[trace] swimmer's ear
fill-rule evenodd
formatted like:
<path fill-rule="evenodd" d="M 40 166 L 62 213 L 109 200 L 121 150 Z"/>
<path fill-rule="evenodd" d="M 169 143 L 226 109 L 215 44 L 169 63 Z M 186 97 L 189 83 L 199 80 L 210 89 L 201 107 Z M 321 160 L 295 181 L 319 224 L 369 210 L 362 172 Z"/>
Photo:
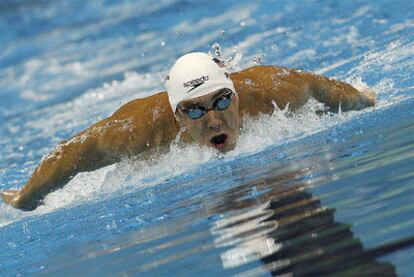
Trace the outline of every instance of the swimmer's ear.
<path fill-rule="evenodd" d="M 13 189 L 11 190 L 6 190 L 0 191 L 0 195 L 5 203 L 6 203 L 14 207 L 14 208 L 18 208 L 18 201 L 20 197 L 19 192 L 21 191 L 17 189 Z"/>

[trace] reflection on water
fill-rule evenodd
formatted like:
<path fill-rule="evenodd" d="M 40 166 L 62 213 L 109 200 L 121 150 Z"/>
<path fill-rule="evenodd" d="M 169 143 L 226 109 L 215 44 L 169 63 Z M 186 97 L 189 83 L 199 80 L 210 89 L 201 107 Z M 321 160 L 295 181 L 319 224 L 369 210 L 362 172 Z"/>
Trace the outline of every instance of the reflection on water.
<path fill-rule="evenodd" d="M 354 236 L 348 225 L 334 221 L 334 210 L 322 206 L 319 199 L 307 191 L 305 185 L 297 184 L 287 187 L 282 184 L 286 181 L 293 178 L 297 179 L 302 172 L 295 172 L 285 176 L 267 177 L 257 182 L 253 182 L 245 185 L 261 191 L 268 190 L 268 192 L 253 200 L 264 203 L 252 208 L 249 200 L 239 200 L 245 198 L 232 191 L 225 193 L 226 205 L 220 208 L 224 210 L 231 210 L 237 205 L 237 214 L 231 215 L 215 222 L 211 232 L 218 237 L 215 241 L 217 246 L 227 246 L 231 245 L 231 249 L 225 251 L 221 256 L 224 268 L 239 266 L 257 259 L 261 259 L 265 269 L 275 275 L 292 274 L 296 276 L 311 275 L 316 276 L 337 274 L 342 275 L 376 275 L 381 274 L 389 276 L 396 275 L 393 264 L 377 262 L 375 257 L 365 250 L 360 240 Z"/>

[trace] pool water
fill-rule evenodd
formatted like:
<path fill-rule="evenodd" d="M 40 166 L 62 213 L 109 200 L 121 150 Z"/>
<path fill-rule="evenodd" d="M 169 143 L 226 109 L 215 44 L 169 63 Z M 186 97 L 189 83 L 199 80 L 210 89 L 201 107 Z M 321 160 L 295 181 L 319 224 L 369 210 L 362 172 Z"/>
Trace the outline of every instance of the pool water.
<path fill-rule="evenodd" d="M 175 59 L 188 51 L 208 51 L 227 59 L 233 72 L 260 63 L 300 68 L 349 82 L 358 87 L 368 85 L 378 92 L 378 106 L 361 111 L 320 116 L 314 114 L 320 105 L 313 100 L 295 115 L 284 110 L 248 120 L 235 150 L 225 155 L 192 145 L 183 148 L 173 143 L 169 151 L 150 160 L 128 159 L 93 172 L 79 174 L 64 188 L 48 195 L 43 206 L 32 212 L 20 212 L 0 202 L 0 276 L 137 276 L 145 275 L 188 276 L 236 275 L 245 276 L 293 274 L 298 275 L 393 275 L 410 276 L 414 270 L 414 93 L 414 5 L 409 1 L 302 1 L 221 1 L 213 5 L 207 1 L 59 1 L 5 1 L 0 3 L 0 98 L 0 189 L 17 188 L 23 186 L 40 161 L 58 143 L 108 115 L 130 100 L 164 90 L 163 81 Z"/>

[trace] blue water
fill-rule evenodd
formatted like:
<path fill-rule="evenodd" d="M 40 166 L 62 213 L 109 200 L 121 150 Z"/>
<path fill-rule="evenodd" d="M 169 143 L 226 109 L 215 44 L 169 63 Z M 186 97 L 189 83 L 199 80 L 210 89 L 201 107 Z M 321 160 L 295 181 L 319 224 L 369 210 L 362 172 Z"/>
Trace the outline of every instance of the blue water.
<path fill-rule="evenodd" d="M 190 51 L 214 52 L 212 45 L 220 45 L 222 57 L 231 61 L 233 72 L 257 64 L 258 57 L 265 63 L 304 69 L 349 82 L 357 86 L 366 84 L 378 92 L 378 106 L 363 111 L 319 117 L 312 112 L 317 104 L 311 103 L 297 115 L 290 116 L 280 111 L 273 115 L 251 120 L 234 151 L 224 156 L 191 145 L 183 149 L 173 146 L 170 151 L 149 161 L 132 159 L 92 172 L 80 174 L 63 189 L 53 193 L 45 199 L 45 205 L 32 212 L 20 212 L 0 203 L 0 276 L 25 276 L 30 274 L 42 276 L 180 275 L 266 275 L 271 271 L 287 269 L 299 275 L 314 264 L 321 270 L 328 258 L 322 255 L 316 260 L 297 258 L 306 253 L 301 247 L 307 240 L 309 222 L 297 219 L 301 227 L 297 229 L 289 226 L 292 215 L 279 212 L 294 204 L 302 208 L 295 216 L 316 213 L 315 223 L 327 212 L 334 220 L 313 235 L 322 237 L 331 231 L 339 236 L 334 243 L 322 244 L 323 253 L 337 253 L 339 262 L 349 251 L 329 252 L 332 247 L 357 244 L 368 251 L 413 235 L 414 231 L 414 97 L 414 3 L 407 1 L 223 1 L 216 2 L 198 1 L 0 1 L 0 189 L 22 187 L 40 161 L 56 144 L 110 114 L 127 101 L 164 90 L 163 80 L 176 58 Z M 401 248 L 375 257 L 375 263 L 392 267 L 399 275 L 410 276 L 414 270 L 414 247 Z M 300 187 L 318 204 L 312 207 L 299 204 L 285 195 L 304 196 Z M 299 252 L 283 252 L 300 239 Z M 337 228 L 353 232 L 345 238 L 340 237 Z M 353 275 L 363 273 L 357 264 Z M 289 259 L 291 267 L 282 267 Z M 282 250 L 275 246 L 282 241 Z M 259 247 L 263 241 L 268 247 Z"/>

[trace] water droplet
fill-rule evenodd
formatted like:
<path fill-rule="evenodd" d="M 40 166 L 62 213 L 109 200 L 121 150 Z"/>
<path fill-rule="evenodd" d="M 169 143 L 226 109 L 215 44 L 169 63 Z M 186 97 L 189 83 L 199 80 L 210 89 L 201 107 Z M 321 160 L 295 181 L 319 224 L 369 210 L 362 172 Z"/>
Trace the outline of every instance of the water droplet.
<path fill-rule="evenodd" d="M 161 41 L 161 46 L 165 46 L 166 44 L 166 42 L 165 41 Z"/>
<path fill-rule="evenodd" d="M 264 56 L 263 54 L 258 54 L 260 55 L 256 57 L 253 61 L 255 63 L 259 64 L 263 64 L 263 60 Z"/>
<path fill-rule="evenodd" d="M 220 47 L 219 43 L 215 42 L 217 43 L 213 43 L 211 46 L 211 47 L 214 51 L 214 52 L 217 57 L 221 57 L 221 45 Z"/>
<path fill-rule="evenodd" d="M 110 230 L 117 229 L 117 225 L 113 219 L 112 222 L 113 223 L 106 225 L 105 229 L 109 231 Z"/>
<path fill-rule="evenodd" d="M 240 26 L 242 27 L 246 26 L 246 22 L 245 21 L 241 21 L 243 22 L 240 22 Z"/>

